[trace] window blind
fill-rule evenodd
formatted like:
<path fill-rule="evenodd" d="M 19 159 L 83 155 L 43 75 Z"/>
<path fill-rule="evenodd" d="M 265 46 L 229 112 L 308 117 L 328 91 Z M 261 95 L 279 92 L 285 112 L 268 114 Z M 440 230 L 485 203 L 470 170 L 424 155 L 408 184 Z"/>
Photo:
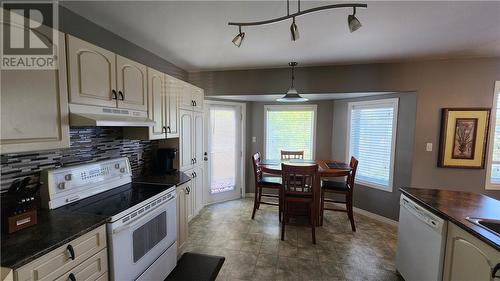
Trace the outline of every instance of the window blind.
<path fill-rule="evenodd" d="M 500 93 L 496 93 L 496 106 L 495 111 L 494 128 L 493 144 L 491 165 L 490 170 L 491 168 L 490 178 L 489 180 L 491 184 L 500 185 L 500 110 L 500 100 L 498 97 Z"/>
<path fill-rule="evenodd" d="M 371 184 L 384 189 L 392 190 L 393 159 L 395 128 L 395 121 L 397 117 L 397 99 L 391 99 L 386 101 L 368 102 L 358 102 L 350 104 L 349 155 L 356 157 L 359 161 L 356 180 L 365 183 Z"/>
<path fill-rule="evenodd" d="M 316 107 L 310 106 L 293 107 L 291 106 L 267 106 L 265 112 L 266 131 L 265 144 L 265 159 L 281 159 L 281 150 L 300 151 L 304 151 L 304 159 L 313 159 L 314 140 L 316 116 Z"/>

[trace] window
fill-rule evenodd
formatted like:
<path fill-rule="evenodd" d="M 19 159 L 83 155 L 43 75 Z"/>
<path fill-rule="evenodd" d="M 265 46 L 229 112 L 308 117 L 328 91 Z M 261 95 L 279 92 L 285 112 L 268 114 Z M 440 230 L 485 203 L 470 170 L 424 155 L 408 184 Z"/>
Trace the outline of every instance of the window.
<path fill-rule="evenodd" d="M 500 101 L 499 97 L 500 93 L 500 81 L 496 81 L 495 86 L 493 105 L 494 105 L 491 114 L 491 124 L 490 133 L 488 161 L 487 170 L 486 189 L 493 189 L 500 190 Z"/>
<path fill-rule="evenodd" d="M 265 159 L 281 159 L 281 150 L 304 151 L 304 159 L 314 159 L 316 117 L 317 109 L 316 105 L 267 105 L 264 107 L 265 115 Z"/>
<path fill-rule="evenodd" d="M 392 192 L 396 135 L 398 104 L 398 98 L 388 99 L 370 101 L 354 102 L 348 104 L 348 131 L 347 138 L 348 149 L 347 162 L 352 155 L 359 160 L 358 168 L 356 176 L 356 181 L 367 186 Z"/>

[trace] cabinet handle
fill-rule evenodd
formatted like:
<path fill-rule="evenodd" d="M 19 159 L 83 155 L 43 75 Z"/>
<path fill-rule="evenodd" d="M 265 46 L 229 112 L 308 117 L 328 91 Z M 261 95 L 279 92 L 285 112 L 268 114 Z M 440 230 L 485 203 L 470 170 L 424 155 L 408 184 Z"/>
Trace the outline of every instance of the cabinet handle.
<path fill-rule="evenodd" d="M 194 102 L 194 106 L 197 106 L 197 104 L 195 100 Z"/>
<path fill-rule="evenodd" d="M 188 187 L 186 187 L 186 194 L 190 194 L 190 188 Z"/>
<path fill-rule="evenodd" d="M 495 267 L 492 270 L 491 277 L 493 278 L 491 279 L 500 278 L 500 276 L 496 275 L 497 271 L 499 271 L 500 269 L 500 263 L 497 263 Z"/>
<path fill-rule="evenodd" d="M 113 89 L 112 92 L 112 99 L 118 100 L 117 99 L 117 94 L 116 90 Z"/>
<path fill-rule="evenodd" d="M 76 281 L 76 278 L 74 274 L 72 273 L 70 273 L 68 277 L 68 279 L 72 281 Z"/>
<path fill-rule="evenodd" d="M 75 260 L 75 253 L 73 247 L 69 244 L 67 247 L 67 251 L 69 252 L 70 256 L 71 259 L 74 260 Z"/>
<path fill-rule="evenodd" d="M 194 158 L 194 164 L 198 163 L 197 162 L 196 158 Z"/>
<path fill-rule="evenodd" d="M 162 133 L 166 133 L 167 132 L 167 128 L 165 127 L 166 126 L 162 127 Z"/>
<path fill-rule="evenodd" d="M 120 91 L 117 93 L 121 96 L 121 100 L 124 101 L 124 95 L 122 91 Z"/>
<path fill-rule="evenodd" d="M 192 172 L 194 173 L 194 177 L 196 178 L 197 176 L 196 172 Z"/>
<path fill-rule="evenodd" d="M 171 129 L 170 126 L 167 126 L 167 129 L 168 133 L 171 133 Z"/>

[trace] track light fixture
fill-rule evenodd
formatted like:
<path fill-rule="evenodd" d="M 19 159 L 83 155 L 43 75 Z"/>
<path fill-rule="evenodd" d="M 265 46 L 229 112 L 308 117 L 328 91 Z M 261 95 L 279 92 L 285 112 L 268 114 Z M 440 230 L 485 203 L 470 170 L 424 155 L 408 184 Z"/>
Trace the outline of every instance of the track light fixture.
<path fill-rule="evenodd" d="M 292 78 L 291 82 L 291 86 L 285 95 L 281 98 L 276 99 L 276 101 L 281 102 L 304 102 L 309 100 L 300 96 L 297 91 L 294 87 L 294 77 L 295 79 L 294 71 L 295 67 L 297 64 L 297 62 L 290 62 L 289 65 L 291 68 L 291 78 Z"/>
<path fill-rule="evenodd" d="M 348 16 L 348 26 L 351 33 L 359 29 L 362 25 L 355 15 L 356 13 L 356 7 L 353 7 L 353 14 Z"/>
<path fill-rule="evenodd" d="M 239 31 L 238 35 L 236 35 L 232 41 L 235 46 L 240 47 L 244 39 L 245 35 L 245 33 L 241 31 L 241 26 L 239 26 Z"/>
<path fill-rule="evenodd" d="M 254 22 L 229 22 L 228 25 L 237 26 L 239 27 L 239 34 L 231 41 L 239 48 L 245 36 L 245 33 L 240 31 L 242 26 L 255 26 L 271 24 L 279 22 L 290 19 L 292 19 L 292 23 L 290 27 L 291 36 L 291 40 L 295 41 L 299 39 L 299 31 L 297 26 L 295 22 L 296 17 L 315 12 L 324 10 L 342 8 L 353 8 L 353 14 L 348 16 L 348 26 L 351 33 L 357 30 L 362 26 L 360 22 L 356 16 L 356 8 L 367 8 L 367 4 L 355 3 L 346 3 L 327 5 L 313 8 L 301 11 L 300 6 L 300 0 L 297 1 L 297 12 L 290 14 L 289 5 L 289 0 L 287 0 L 287 15 L 280 17 L 267 20 L 260 21 Z"/>
<path fill-rule="evenodd" d="M 291 40 L 293 41 L 297 41 L 295 40 L 299 39 L 299 31 L 297 26 L 295 22 L 295 18 L 294 16 L 293 21 L 290 27 L 291 35 Z"/>

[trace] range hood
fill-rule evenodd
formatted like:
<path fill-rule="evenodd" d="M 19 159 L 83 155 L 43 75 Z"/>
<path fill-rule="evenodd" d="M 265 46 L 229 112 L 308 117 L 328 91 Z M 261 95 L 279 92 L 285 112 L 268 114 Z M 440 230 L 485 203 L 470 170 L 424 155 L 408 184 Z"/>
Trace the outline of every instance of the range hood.
<path fill-rule="evenodd" d="M 115 108 L 72 104 L 69 105 L 70 113 L 70 126 L 99 126 L 106 127 L 151 127 L 155 125 L 155 122 L 147 117 L 147 112 L 135 110 Z"/>

